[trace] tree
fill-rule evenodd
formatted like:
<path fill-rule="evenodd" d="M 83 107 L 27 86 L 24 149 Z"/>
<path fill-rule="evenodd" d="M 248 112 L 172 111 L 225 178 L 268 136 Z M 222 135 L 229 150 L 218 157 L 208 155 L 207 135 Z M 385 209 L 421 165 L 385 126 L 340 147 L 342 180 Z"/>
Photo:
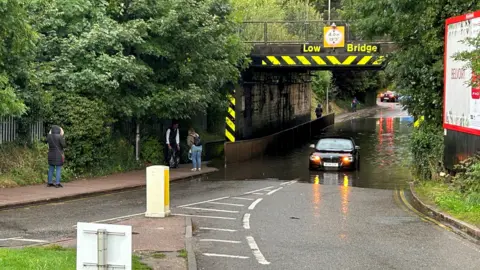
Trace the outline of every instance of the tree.
<path fill-rule="evenodd" d="M 28 75 L 29 65 L 34 52 L 34 43 L 36 36 L 28 23 L 28 19 L 25 7 L 28 1 L 14 0 L 5 0 L 0 2 L 0 103 L 0 117 L 10 115 L 21 115 L 25 113 L 27 108 L 21 99 L 18 94 L 22 86 L 25 86 Z"/>
<path fill-rule="evenodd" d="M 392 74 L 395 85 L 406 95 L 411 96 L 406 106 L 410 113 L 416 117 L 424 116 L 424 121 L 421 128 L 415 130 L 412 136 L 411 149 L 415 163 L 413 167 L 417 176 L 428 179 L 439 169 L 437 164 L 441 163 L 443 154 L 441 150 L 443 145 L 441 123 L 442 125 L 443 85 L 443 63 L 445 20 L 449 17 L 458 15 L 480 8 L 480 3 L 469 0 L 432 0 L 424 1 L 402 0 L 371 1 L 367 0 L 345 0 L 342 16 L 347 19 L 352 21 L 355 30 L 365 38 L 372 39 L 377 36 L 388 36 L 400 48 L 392 56 L 386 71 Z"/>

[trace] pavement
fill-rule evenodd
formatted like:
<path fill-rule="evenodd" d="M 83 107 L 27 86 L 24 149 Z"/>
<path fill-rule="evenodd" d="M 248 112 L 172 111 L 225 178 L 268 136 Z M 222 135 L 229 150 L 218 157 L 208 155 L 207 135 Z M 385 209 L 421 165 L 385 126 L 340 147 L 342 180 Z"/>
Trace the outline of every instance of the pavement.
<path fill-rule="evenodd" d="M 173 217 L 164 218 L 155 218 L 137 217 L 120 220 L 111 223 L 111 224 L 132 226 L 132 236 L 133 252 L 141 258 L 141 261 L 149 266 L 154 270 L 168 269 L 175 270 L 187 270 L 187 264 L 186 259 L 181 256 L 181 250 L 185 250 L 185 217 Z M 57 245 L 69 248 L 76 248 L 76 238 L 56 242 Z"/>
<path fill-rule="evenodd" d="M 142 187 L 146 186 L 146 175 L 144 170 L 121 173 L 97 178 L 76 180 L 66 183 L 62 183 L 63 188 L 46 187 L 45 184 L 0 189 L 0 209 L 45 202 L 69 199 L 91 195 Z M 215 168 L 204 166 L 202 171 L 192 172 L 190 164 L 183 164 L 179 168 L 170 170 L 170 181 L 180 180 L 190 178 L 197 178 L 216 171 Z"/>

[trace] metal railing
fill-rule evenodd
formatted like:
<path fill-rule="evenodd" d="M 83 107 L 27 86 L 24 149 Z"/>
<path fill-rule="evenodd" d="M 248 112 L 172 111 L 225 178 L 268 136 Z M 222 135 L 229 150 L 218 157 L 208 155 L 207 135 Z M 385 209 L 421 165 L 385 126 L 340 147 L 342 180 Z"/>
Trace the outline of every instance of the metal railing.
<path fill-rule="evenodd" d="M 335 23 L 336 26 L 345 26 L 345 41 L 358 41 L 362 40 L 362 37 L 354 33 L 351 28 L 351 24 L 345 21 L 335 20 L 328 21 L 320 20 L 311 20 L 309 21 L 244 21 L 238 31 L 239 36 L 243 39 L 245 43 L 258 44 L 299 44 L 308 42 L 311 43 L 319 43 L 323 42 L 323 31 L 324 27 Z M 385 37 L 377 37 L 372 40 L 383 43 L 390 41 Z"/>
<path fill-rule="evenodd" d="M 18 137 L 18 124 L 17 120 L 13 117 L 0 117 L 0 144 L 17 141 Z M 36 141 L 40 140 L 45 137 L 45 132 L 44 125 L 42 119 L 30 124 L 29 129 L 30 137 L 32 141 Z"/>

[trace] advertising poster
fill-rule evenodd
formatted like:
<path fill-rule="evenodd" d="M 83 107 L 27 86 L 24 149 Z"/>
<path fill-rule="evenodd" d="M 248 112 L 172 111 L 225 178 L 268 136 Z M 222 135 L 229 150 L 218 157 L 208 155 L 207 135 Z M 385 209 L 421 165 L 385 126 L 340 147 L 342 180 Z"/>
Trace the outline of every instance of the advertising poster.
<path fill-rule="evenodd" d="M 474 49 L 463 41 L 467 38 L 476 38 L 480 33 L 480 11 L 477 12 L 463 15 L 447 19 L 446 24 L 445 36 L 444 75 L 444 128 L 457 131 L 471 134 L 480 135 L 480 89 L 471 85 L 472 80 L 477 78 L 470 68 L 466 67 L 468 62 L 454 60 L 454 55 L 461 52 Z"/>

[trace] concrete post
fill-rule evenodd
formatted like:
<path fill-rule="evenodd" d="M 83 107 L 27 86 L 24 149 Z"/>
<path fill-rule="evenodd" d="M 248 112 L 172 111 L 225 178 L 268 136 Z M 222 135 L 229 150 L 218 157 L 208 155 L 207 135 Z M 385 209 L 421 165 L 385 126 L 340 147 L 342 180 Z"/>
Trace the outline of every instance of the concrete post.
<path fill-rule="evenodd" d="M 153 166 L 147 167 L 146 172 L 146 210 L 145 217 L 165 217 L 170 215 L 169 200 L 170 202 L 169 189 L 169 167 L 167 166 L 155 165 L 157 166 Z"/>

